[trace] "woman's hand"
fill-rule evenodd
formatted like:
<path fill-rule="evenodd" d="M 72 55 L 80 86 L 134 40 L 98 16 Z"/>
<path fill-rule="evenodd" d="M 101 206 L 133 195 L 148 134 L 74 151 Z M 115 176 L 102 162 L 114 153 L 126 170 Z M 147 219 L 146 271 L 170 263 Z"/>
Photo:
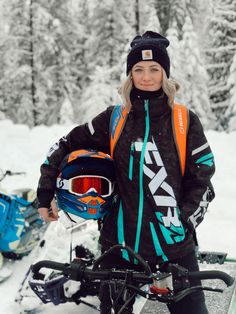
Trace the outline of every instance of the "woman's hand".
<path fill-rule="evenodd" d="M 45 222 L 49 222 L 58 220 L 58 209 L 56 205 L 55 199 L 54 198 L 51 202 L 51 206 L 50 209 L 49 209 L 45 207 L 38 208 L 38 211 L 41 217 Z"/>

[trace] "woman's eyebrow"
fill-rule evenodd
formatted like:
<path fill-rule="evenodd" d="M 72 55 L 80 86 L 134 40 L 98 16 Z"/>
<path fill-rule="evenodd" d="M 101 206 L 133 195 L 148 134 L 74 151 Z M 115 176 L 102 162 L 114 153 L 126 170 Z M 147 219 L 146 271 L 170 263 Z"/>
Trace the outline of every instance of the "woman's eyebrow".
<path fill-rule="evenodd" d="M 149 66 L 151 67 L 158 67 L 159 69 L 160 66 L 156 64 L 152 65 Z"/>
<path fill-rule="evenodd" d="M 138 66 L 134 66 L 134 70 L 137 69 L 144 69 L 145 67 L 146 66 L 136 65 Z M 158 65 L 151 65 L 146 68 L 158 68 L 159 70 L 160 66 Z"/>

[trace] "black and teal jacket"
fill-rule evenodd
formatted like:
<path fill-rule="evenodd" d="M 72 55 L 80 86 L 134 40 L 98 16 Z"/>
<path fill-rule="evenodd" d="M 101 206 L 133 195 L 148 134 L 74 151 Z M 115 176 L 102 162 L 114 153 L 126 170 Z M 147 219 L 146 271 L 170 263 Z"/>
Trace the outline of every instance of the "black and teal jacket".
<path fill-rule="evenodd" d="M 145 99 L 136 95 L 132 97 L 132 107 L 114 151 L 114 160 L 116 172 L 116 183 L 117 195 L 110 213 L 104 220 L 101 232 L 101 243 L 104 250 L 117 243 L 129 245 L 145 259 L 151 263 L 158 263 L 178 258 L 185 255 L 194 250 L 195 245 L 192 236 L 192 232 L 203 219 L 209 203 L 214 197 L 214 192 L 210 180 L 215 170 L 212 152 L 204 134 L 202 126 L 197 116 L 191 110 L 189 114 L 189 127 L 187 141 L 186 168 L 184 178 L 181 173 L 178 156 L 173 136 L 171 120 L 171 109 L 167 103 L 167 98 L 164 94 Z M 75 128 L 51 148 L 46 161 L 41 167 L 41 177 L 39 181 L 38 191 L 39 207 L 48 207 L 54 194 L 56 179 L 59 165 L 65 155 L 73 150 L 82 149 L 94 149 L 108 153 L 110 148 L 109 133 L 110 118 L 113 108 L 112 106 L 97 116 L 90 122 Z M 129 261 L 128 253 L 124 251 L 122 256 Z"/>

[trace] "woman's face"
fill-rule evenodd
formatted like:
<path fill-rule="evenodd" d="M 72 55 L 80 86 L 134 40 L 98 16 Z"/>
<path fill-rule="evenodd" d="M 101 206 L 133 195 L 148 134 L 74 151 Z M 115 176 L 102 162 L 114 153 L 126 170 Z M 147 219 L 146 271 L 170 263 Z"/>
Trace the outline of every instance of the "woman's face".
<path fill-rule="evenodd" d="M 155 91 L 160 89 L 162 85 L 162 80 L 163 76 L 162 72 L 162 68 L 159 63 L 158 63 L 154 61 L 143 61 L 136 63 L 133 67 L 131 71 L 132 78 L 134 86 L 139 89 L 145 91 Z"/>

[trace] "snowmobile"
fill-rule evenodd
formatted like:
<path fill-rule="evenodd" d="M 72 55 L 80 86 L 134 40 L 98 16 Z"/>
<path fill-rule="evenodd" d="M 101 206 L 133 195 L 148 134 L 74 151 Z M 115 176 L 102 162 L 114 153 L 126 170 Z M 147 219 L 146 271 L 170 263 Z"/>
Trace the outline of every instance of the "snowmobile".
<path fill-rule="evenodd" d="M 107 155 L 99 152 L 84 150 L 79 150 L 66 156 L 62 164 L 56 184 L 56 192 L 57 204 L 66 219 L 72 223 L 72 229 L 77 233 L 72 236 L 80 247 L 73 247 L 72 240 L 68 246 L 69 235 L 64 234 L 58 235 L 55 230 L 56 224 L 50 226 L 45 234 L 47 241 L 40 255 L 37 254 L 35 262 L 28 271 L 21 284 L 15 300 L 24 312 L 36 313 L 44 310 L 44 304 L 49 303 L 46 310 L 50 310 L 50 304 L 59 306 L 71 301 L 67 311 L 63 306 L 64 312 L 69 312 L 73 304 L 78 305 L 78 313 L 91 314 L 99 310 L 98 294 L 100 285 L 105 282 L 110 285 L 112 296 L 114 313 L 123 313 L 127 304 L 135 298 L 134 313 L 150 313 L 160 309 L 160 313 L 167 313 L 166 303 L 175 302 L 197 290 L 202 289 L 208 292 L 229 292 L 225 308 L 220 313 L 234 313 L 225 309 L 234 308 L 235 274 L 235 269 L 228 274 L 224 269 L 215 270 L 215 265 L 205 270 L 191 273 L 177 265 L 168 265 L 168 269 L 158 269 L 155 274 L 151 273 L 149 266 L 140 255 L 136 254 L 131 248 L 120 245 L 116 245 L 103 254 L 97 253 L 95 259 L 94 252 L 90 252 L 99 238 L 94 239 L 91 244 L 86 237 L 90 237 L 93 223 L 95 228 L 100 225 L 95 222 L 100 220 L 109 210 L 114 194 L 114 177 L 112 167 L 112 159 Z M 100 268 L 100 263 L 115 250 L 126 251 L 143 266 L 143 271 L 138 272 L 130 270 L 111 269 L 105 270 Z M 223 263 L 226 256 L 202 253 L 198 255 L 202 262 L 208 263 L 212 262 Z M 202 286 L 190 287 L 189 279 L 195 277 L 203 280 L 207 279 L 208 286 Z M 217 296 L 212 303 L 215 307 L 215 300 L 226 300 L 225 293 L 221 296 Z M 215 288 L 215 279 L 220 282 L 220 286 Z M 119 303 L 125 304 L 120 309 L 116 308 Z M 45 259 L 45 249 L 48 253 Z M 229 288 L 225 289 L 224 282 Z M 221 308 L 224 302 L 220 301 Z M 57 243 L 54 239 L 56 233 Z M 62 249 L 56 248 L 60 245 Z"/>
<path fill-rule="evenodd" d="M 0 188 L 0 282 L 4 280 L 10 276 L 12 272 L 12 260 L 20 259 L 31 252 L 41 237 L 47 225 L 40 219 L 37 209 L 36 191 L 30 189 L 24 188 L 13 191 L 9 194 L 4 190 Z M 23 175 L 23 172 L 13 172 L 7 169 L 4 173 L 1 169 L 0 174 L 0 183 L 7 176 Z"/>
<path fill-rule="evenodd" d="M 70 263 L 62 263 L 46 260 L 40 261 L 31 266 L 31 276 L 29 282 L 31 288 L 34 292 L 41 300 L 45 304 L 51 302 L 55 305 L 61 304 L 67 302 L 75 302 L 77 305 L 84 304 L 99 311 L 99 308 L 82 299 L 88 296 L 97 296 L 101 285 L 105 283 L 110 285 L 110 291 L 113 302 L 112 307 L 115 314 L 127 313 L 126 308 L 131 301 L 138 295 L 146 299 L 150 302 L 155 301 L 159 301 L 155 306 L 156 310 L 161 302 L 165 304 L 178 301 L 190 294 L 199 290 L 222 293 L 225 289 L 209 286 L 190 286 L 190 279 L 195 279 L 206 280 L 210 281 L 215 280 L 220 280 L 228 287 L 232 287 L 235 283 L 235 279 L 225 272 L 216 270 L 210 270 L 190 272 L 186 269 L 176 264 L 168 264 L 163 270 L 161 267 L 154 273 L 152 273 L 147 263 L 140 255 L 135 253 L 129 246 L 115 245 L 103 254 L 97 259 L 92 261 L 92 268 L 90 267 L 91 262 L 81 257 L 77 257 Z M 132 257 L 136 259 L 143 270 L 139 271 L 119 269 L 104 269 L 100 268 L 101 262 L 107 258 L 112 253 L 118 250 L 122 251 L 126 250 Z M 68 282 L 73 281 L 80 283 L 79 289 L 74 294 L 68 295 Z M 40 270 L 47 269 L 53 270 L 49 277 L 47 273 Z M 124 305 L 120 306 L 121 302 Z"/>

